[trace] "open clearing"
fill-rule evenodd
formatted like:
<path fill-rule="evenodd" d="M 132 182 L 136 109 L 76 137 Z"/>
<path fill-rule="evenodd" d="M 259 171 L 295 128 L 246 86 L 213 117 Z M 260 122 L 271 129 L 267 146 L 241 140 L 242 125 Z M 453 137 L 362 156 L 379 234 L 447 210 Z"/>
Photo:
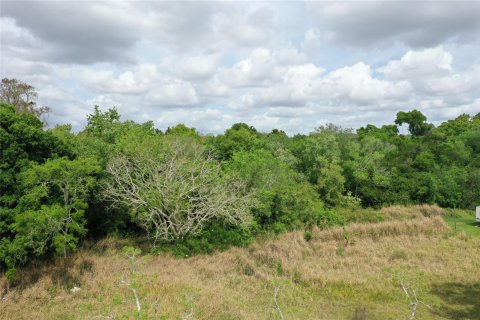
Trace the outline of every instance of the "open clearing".
<path fill-rule="evenodd" d="M 468 213 L 458 215 L 457 217 L 449 216 L 445 217 L 446 221 L 454 231 L 460 232 L 464 232 L 468 235 L 476 236 L 480 236 L 480 225 L 476 222 L 474 214 Z"/>
<path fill-rule="evenodd" d="M 411 312 L 409 302 L 400 284 L 416 290 L 417 299 L 431 306 L 418 305 L 415 319 L 480 319 L 480 306 L 477 301 L 480 294 L 480 238 L 453 232 L 439 217 L 371 224 L 353 224 L 344 229 L 314 230 L 312 239 L 307 242 L 302 232 L 293 232 L 279 236 L 275 239 L 254 244 L 247 248 L 233 248 L 224 252 L 183 259 L 174 258 L 167 255 L 153 256 L 148 254 L 129 258 L 121 249 L 126 241 L 112 238 L 104 240 L 91 248 L 83 248 L 72 259 L 66 273 L 61 259 L 54 266 L 38 264 L 22 271 L 20 283 L 0 303 L 0 318 L 5 319 L 96 319 L 108 317 L 118 319 L 282 319 L 343 319 L 409 319 Z M 137 312 L 133 289 L 138 294 L 141 311 Z M 81 287 L 79 292 L 71 293 L 73 286 Z M 278 294 L 275 303 L 275 290 Z"/>

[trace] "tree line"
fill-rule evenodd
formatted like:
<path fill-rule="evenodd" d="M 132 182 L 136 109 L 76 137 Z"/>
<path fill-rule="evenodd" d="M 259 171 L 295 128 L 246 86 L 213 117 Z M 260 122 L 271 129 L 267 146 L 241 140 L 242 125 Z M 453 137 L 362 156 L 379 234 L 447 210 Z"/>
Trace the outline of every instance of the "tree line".
<path fill-rule="evenodd" d="M 121 121 L 119 112 L 114 108 L 102 111 L 97 105 L 87 119 L 87 124 L 79 133 L 73 133 L 71 125 L 59 125 L 47 130 L 39 117 L 49 110 L 23 98 L 9 99 L 14 90 L 34 90 L 33 87 L 16 88 L 9 79 L 3 79 L 1 88 L 0 121 L 0 268 L 11 272 L 36 257 L 47 257 L 57 253 L 66 257 L 83 239 L 100 237 L 110 234 L 148 238 L 155 249 L 169 248 L 177 253 L 207 251 L 234 245 L 247 245 L 255 236 L 292 230 L 343 224 L 345 220 L 340 210 L 401 204 L 434 203 L 444 207 L 473 208 L 480 200 L 480 113 L 473 116 L 465 114 L 434 127 L 420 111 L 399 112 L 394 124 L 381 126 L 367 125 L 355 131 L 330 124 L 318 128 L 309 134 L 299 134 L 289 137 L 279 128 L 263 134 L 245 123 L 237 123 L 223 133 L 215 136 L 203 135 L 193 128 L 180 124 L 163 132 L 155 128 L 153 122 L 140 123 Z M 400 126 L 408 126 L 408 134 L 399 134 Z"/>

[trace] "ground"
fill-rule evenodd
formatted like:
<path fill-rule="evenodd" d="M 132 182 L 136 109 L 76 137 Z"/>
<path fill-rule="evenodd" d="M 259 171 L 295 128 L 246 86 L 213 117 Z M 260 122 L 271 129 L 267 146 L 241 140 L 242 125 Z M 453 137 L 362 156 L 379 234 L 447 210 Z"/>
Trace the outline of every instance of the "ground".
<path fill-rule="evenodd" d="M 304 232 L 292 232 L 267 240 L 260 240 L 246 248 L 233 248 L 223 252 L 181 259 L 166 255 L 136 254 L 132 243 L 122 239 L 110 238 L 80 249 L 67 264 L 60 258 L 54 264 L 39 262 L 20 272 L 21 279 L 0 304 L 0 318 L 7 319 L 279 319 L 409 319 L 413 310 L 401 284 L 408 290 L 414 303 L 413 289 L 419 302 L 417 310 L 414 319 L 480 319 L 480 306 L 477 301 L 480 294 L 480 237 L 475 236 L 476 230 L 457 221 L 457 231 L 452 230 L 439 216 L 405 220 L 358 224 L 325 230 L 313 230 L 311 240 L 307 241 Z M 141 309 L 137 311 L 133 288 L 137 294 Z M 73 286 L 78 286 L 80 291 L 71 293 Z"/>

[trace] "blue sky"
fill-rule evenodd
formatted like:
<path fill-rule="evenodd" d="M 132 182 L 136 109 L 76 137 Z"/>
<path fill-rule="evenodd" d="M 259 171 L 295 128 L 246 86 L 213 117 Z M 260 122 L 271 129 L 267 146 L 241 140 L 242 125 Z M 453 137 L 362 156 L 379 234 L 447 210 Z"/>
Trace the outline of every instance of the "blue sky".
<path fill-rule="evenodd" d="M 372 1 L 260 2 L 68 1 L 2 1 L 0 9 L 1 37 L 0 77 L 16 78 L 35 86 L 39 94 L 39 103 L 52 107 L 49 124 L 72 123 L 77 131 L 85 124 L 86 116 L 96 104 L 104 108 L 116 106 L 124 118 L 141 122 L 151 120 L 161 129 L 181 123 L 195 127 L 203 133 L 220 133 L 236 122 L 246 122 L 265 132 L 278 127 L 291 134 L 309 132 L 320 125 L 330 122 L 346 127 L 358 128 L 369 123 L 378 125 L 392 123 L 398 111 L 418 108 L 432 121 L 438 123 L 464 113 L 475 114 L 480 111 L 480 1 Z"/>

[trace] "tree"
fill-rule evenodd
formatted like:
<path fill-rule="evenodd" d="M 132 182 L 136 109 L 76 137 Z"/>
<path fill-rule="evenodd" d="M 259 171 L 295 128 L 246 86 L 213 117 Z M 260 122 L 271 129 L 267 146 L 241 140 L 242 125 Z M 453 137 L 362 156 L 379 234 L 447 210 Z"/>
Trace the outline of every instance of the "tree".
<path fill-rule="evenodd" d="M 36 101 L 35 101 L 38 97 L 38 93 L 36 92 L 34 87 L 26 83 L 20 81 L 16 79 L 11 79 L 5 78 L 1 80 L 0 93 L 0 102 L 12 105 L 16 107 L 16 112 L 21 113 L 31 113 L 38 117 L 42 116 L 50 111 L 50 108 L 46 106 L 37 106 Z"/>
<path fill-rule="evenodd" d="M 101 111 L 99 106 L 95 105 L 94 109 L 94 113 L 87 116 L 87 124 L 84 130 L 84 132 L 90 136 L 98 138 L 105 142 L 109 143 L 113 143 L 118 136 L 115 125 L 120 123 L 120 115 L 115 107 L 112 108 L 105 112 Z"/>
<path fill-rule="evenodd" d="M 248 151 L 260 148 L 264 146 L 264 141 L 260 139 L 261 135 L 255 128 L 244 123 L 237 123 L 227 130 L 224 135 L 220 135 L 211 140 L 214 149 L 220 158 L 226 160 L 230 159 L 235 151 L 240 151 L 244 150 Z"/>
<path fill-rule="evenodd" d="M 35 165 L 21 174 L 23 183 L 28 191 L 20 200 L 20 206 L 26 208 L 33 208 L 22 212 L 16 216 L 16 222 L 14 228 L 17 233 L 16 238 L 21 238 L 37 236 L 37 241 L 30 239 L 31 245 L 36 253 L 43 253 L 47 244 L 49 244 L 66 257 L 68 249 L 74 249 L 80 237 L 86 233 L 84 213 L 88 206 L 87 200 L 96 183 L 95 175 L 99 173 L 100 167 L 94 159 L 82 158 L 70 160 L 65 157 L 46 161 L 43 165 Z"/>
<path fill-rule="evenodd" d="M 19 207 L 19 201 L 26 191 L 26 187 L 23 185 L 20 173 L 26 171 L 34 165 L 43 163 L 49 159 L 60 156 L 70 156 L 68 150 L 62 142 L 49 132 L 43 130 L 41 121 L 31 113 L 16 113 L 14 105 L 0 104 L 0 267 L 7 265 L 7 260 L 13 262 L 19 257 L 24 255 L 12 247 L 12 242 L 18 233 L 14 229 L 15 220 L 18 213 L 33 208 Z"/>
<path fill-rule="evenodd" d="M 415 109 L 409 112 L 398 112 L 396 117 L 395 124 L 400 125 L 404 123 L 408 124 L 409 128 L 409 131 L 412 136 L 423 136 L 433 128 L 433 124 L 426 123 L 427 117 L 419 111 Z"/>
<path fill-rule="evenodd" d="M 181 123 L 171 128 L 170 127 L 166 130 L 165 134 L 168 135 L 183 136 L 200 141 L 201 137 L 197 130 L 194 128 L 190 128 Z"/>
<path fill-rule="evenodd" d="M 241 151 L 235 152 L 231 160 L 226 163 L 225 169 L 229 174 L 244 180 L 248 189 L 255 201 L 251 209 L 253 217 L 260 227 L 264 229 L 272 229 L 278 232 L 308 226 L 321 224 L 326 218 L 326 213 L 320 200 L 315 190 L 306 180 L 304 176 L 294 171 L 287 163 L 267 150 L 254 150 L 252 151 Z"/>
<path fill-rule="evenodd" d="M 336 205 L 341 204 L 343 197 L 345 179 L 342 174 L 342 169 L 338 163 L 334 162 L 330 162 L 321 168 L 318 177 L 318 181 L 317 183 L 319 192 L 322 198 L 327 204 L 332 205 Z"/>
<path fill-rule="evenodd" d="M 231 225 L 246 225 L 249 220 L 249 197 L 242 193 L 242 181 L 228 181 L 221 171 L 220 163 L 214 160 L 200 143 L 187 137 L 166 136 L 140 137 L 140 141 L 132 139 L 122 152 L 113 157 L 106 167 L 111 177 L 105 188 L 105 197 L 115 205 L 129 208 L 135 221 L 146 231 L 155 244 L 160 240 L 173 241 L 200 233 L 205 225 L 213 220 L 219 220 Z"/>
<path fill-rule="evenodd" d="M 21 186 L 22 194 L 19 198 L 17 206 L 12 210 L 13 214 L 9 222 L 8 228 L 9 236 L 1 238 L 0 245 L 0 261 L 9 268 L 13 269 L 19 265 L 24 264 L 31 255 L 39 256 L 52 248 L 66 257 L 68 249 L 74 249 L 80 238 L 86 234 L 84 213 L 88 206 L 88 199 L 96 181 L 96 175 L 100 169 L 96 162 L 90 159 L 79 159 L 71 160 L 64 158 L 51 159 L 42 164 L 34 164 L 19 174 L 17 180 Z"/>

